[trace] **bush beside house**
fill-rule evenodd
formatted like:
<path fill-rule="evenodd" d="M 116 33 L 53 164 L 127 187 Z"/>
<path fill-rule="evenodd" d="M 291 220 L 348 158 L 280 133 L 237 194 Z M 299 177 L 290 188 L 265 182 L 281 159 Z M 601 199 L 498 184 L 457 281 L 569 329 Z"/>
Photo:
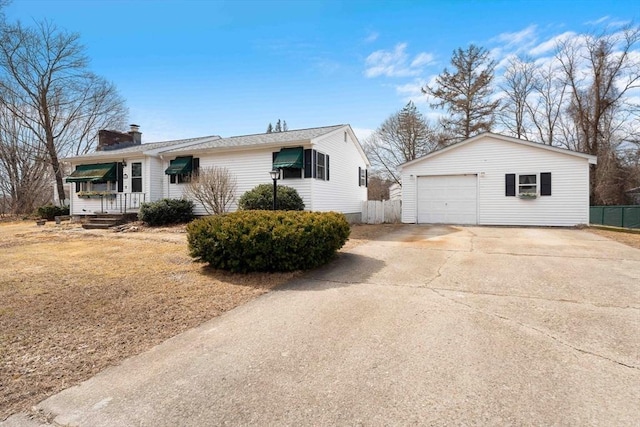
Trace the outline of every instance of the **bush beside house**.
<path fill-rule="evenodd" d="M 350 233 L 350 228 L 344 214 L 332 212 L 239 211 L 234 213 L 198 219 L 187 225 L 188 241 L 191 256 L 202 262 L 208 263 L 211 267 L 236 272 L 263 271 L 290 271 L 314 268 L 331 260 L 346 241 Z"/>
<path fill-rule="evenodd" d="M 139 211 L 138 218 L 142 221 L 151 226 L 157 226 L 171 224 L 186 223 L 190 221 L 194 218 L 194 204 L 191 200 L 177 199 L 162 199 L 155 202 L 141 204 Z"/>
<path fill-rule="evenodd" d="M 269 184 L 261 184 L 250 190 L 244 193 L 239 200 L 239 208 L 243 210 L 271 210 L 273 207 L 273 186 Z M 299 195 L 296 189 L 286 186 L 277 186 L 277 209 L 285 211 L 297 210 L 298 211 L 304 210 L 305 205 L 302 199 Z"/>
<path fill-rule="evenodd" d="M 48 204 L 37 208 L 37 214 L 40 218 L 45 219 L 49 221 L 53 221 L 56 216 L 62 216 L 69 215 L 69 207 L 64 207 L 56 206 L 52 204 Z"/>

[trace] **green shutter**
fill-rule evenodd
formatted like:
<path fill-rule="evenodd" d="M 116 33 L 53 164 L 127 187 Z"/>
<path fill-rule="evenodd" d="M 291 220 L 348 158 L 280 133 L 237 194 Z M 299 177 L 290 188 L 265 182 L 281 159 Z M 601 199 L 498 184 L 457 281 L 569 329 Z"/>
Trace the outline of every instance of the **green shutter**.
<path fill-rule="evenodd" d="M 109 181 L 114 182 L 116 181 L 116 162 L 112 163 L 93 164 L 81 165 L 76 166 L 76 170 L 72 172 L 70 176 L 66 178 L 66 182 L 105 182 Z"/>

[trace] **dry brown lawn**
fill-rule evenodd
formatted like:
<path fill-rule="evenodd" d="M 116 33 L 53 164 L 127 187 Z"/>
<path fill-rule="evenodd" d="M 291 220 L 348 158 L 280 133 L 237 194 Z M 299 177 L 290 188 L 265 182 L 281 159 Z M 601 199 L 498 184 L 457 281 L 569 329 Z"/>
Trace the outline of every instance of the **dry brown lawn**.
<path fill-rule="evenodd" d="M 139 232 L 117 233 L 110 231 L 85 230 L 74 224 L 36 226 L 33 221 L 0 223 L 0 421 L 16 412 L 23 411 L 50 395 L 82 381 L 130 356 L 140 353 L 169 338 L 250 300 L 288 281 L 302 273 L 273 273 L 235 274 L 209 269 L 191 259 L 188 255 L 184 227 L 153 229 L 139 228 Z M 351 237 L 343 251 L 392 231 L 397 225 L 363 226 L 353 226 Z"/>
<path fill-rule="evenodd" d="M 622 230 L 615 230 L 617 231 L 603 229 L 593 228 L 587 229 L 591 232 L 610 239 L 627 245 L 636 248 L 640 249 L 640 233 L 636 232 L 635 233 Z"/>

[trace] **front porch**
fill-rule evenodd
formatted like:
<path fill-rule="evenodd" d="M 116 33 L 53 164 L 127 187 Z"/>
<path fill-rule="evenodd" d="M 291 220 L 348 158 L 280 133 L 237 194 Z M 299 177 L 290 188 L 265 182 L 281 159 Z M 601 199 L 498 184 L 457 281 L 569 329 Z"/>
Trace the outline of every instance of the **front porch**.
<path fill-rule="evenodd" d="M 147 197 L 146 193 L 127 193 L 122 192 L 118 193 L 97 193 L 91 194 L 73 193 L 71 203 L 71 214 L 74 215 L 115 214 L 137 213 L 142 203 L 147 202 Z"/>

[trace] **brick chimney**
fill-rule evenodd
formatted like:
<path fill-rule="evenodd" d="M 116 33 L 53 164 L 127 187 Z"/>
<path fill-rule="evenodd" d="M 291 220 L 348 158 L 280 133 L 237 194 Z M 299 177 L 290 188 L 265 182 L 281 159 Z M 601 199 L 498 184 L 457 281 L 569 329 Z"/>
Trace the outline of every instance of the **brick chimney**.
<path fill-rule="evenodd" d="M 130 131 L 126 133 L 108 130 L 99 130 L 98 135 L 98 143 L 96 151 L 104 151 L 115 150 L 141 144 L 141 133 L 138 125 L 132 124 L 130 127 Z"/>
<path fill-rule="evenodd" d="M 130 130 L 128 133 L 132 138 L 133 145 L 140 145 L 141 143 L 141 132 L 139 132 L 139 125 L 135 124 L 131 124 L 130 126 Z"/>

